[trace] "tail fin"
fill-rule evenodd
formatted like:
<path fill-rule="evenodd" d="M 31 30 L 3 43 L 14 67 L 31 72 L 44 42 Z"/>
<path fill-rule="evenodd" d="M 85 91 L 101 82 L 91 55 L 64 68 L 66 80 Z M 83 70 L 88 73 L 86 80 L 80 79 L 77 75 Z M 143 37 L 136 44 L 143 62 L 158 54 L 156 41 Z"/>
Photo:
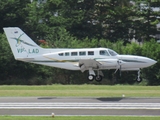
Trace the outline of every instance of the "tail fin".
<path fill-rule="evenodd" d="M 12 51 L 14 55 L 15 59 L 24 58 L 25 58 L 37 55 L 42 54 L 43 50 L 43 48 L 39 47 L 30 37 L 23 32 L 20 28 L 16 27 L 6 27 L 8 28 L 3 28 L 7 37 L 9 43 Z"/>

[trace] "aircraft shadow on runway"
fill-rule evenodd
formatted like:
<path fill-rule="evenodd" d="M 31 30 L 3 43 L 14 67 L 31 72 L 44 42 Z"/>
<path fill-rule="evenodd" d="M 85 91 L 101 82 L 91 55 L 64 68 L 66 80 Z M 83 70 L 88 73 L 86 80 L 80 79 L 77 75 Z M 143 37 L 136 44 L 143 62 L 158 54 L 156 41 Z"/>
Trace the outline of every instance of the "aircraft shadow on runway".
<path fill-rule="evenodd" d="M 113 102 L 116 101 L 114 102 L 121 101 L 122 99 L 126 99 L 125 98 L 119 97 L 111 97 L 109 98 L 105 97 L 107 98 L 103 97 L 101 98 L 95 98 L 98 100 L 105 102 L 109 102 L 109 101 Z"/>
<path fill-rule="evenodd" d="M 42 100 L 45 99 L 43 100 L 48 99 L 56 99 L 58 97 L 40 97 L 36 99 Z"/>
<path fill-rule="evenodd" d="M 126 98 L 118 97 L 101 97 L 99 98 L 76 98 L 75 99 L 94 99 L 105 102 L 105 101 L 108 102 L 110 101 L 113 102 L 115 101 L 116 102 L 120 101 Z M 46 100 L 49 99 L 47 100 L 52 99 L 57 99 L 57 97 L 40 97 L 36 99 L 42 100 Z M 71 98 L 66 98 L 64 99 L 69 99 Z M 63 98 L 59 98 L 59 99 L 63 99 Z M 72 98 L 70 99 L 74 99 L 74 98 Z"/>

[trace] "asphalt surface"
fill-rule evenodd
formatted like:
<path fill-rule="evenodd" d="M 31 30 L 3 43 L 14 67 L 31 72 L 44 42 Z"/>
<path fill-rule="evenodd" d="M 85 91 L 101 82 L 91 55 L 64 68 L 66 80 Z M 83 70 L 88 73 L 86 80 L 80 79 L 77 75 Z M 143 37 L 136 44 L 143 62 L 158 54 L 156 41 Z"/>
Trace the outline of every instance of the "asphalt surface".
<path fill-rule="evenodd" d="M 53 113 L 58 116 L 79 115 L 117 115 L 136 116 L 160 116 L 160 98 L 124 98 L 126 97 L 118 98 L 99 98 L 83 97 L 85 98 L 79 97 L 0 97 L 0 115 L 24 115 L 45 116 L 49 116 Z"/>

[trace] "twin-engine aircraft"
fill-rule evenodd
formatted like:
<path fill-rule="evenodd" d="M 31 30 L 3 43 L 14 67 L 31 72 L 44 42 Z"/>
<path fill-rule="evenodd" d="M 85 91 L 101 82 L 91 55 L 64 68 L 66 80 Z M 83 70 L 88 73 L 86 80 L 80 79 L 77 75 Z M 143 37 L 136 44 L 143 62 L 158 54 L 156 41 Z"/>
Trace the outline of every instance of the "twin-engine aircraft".
<path fill-rule="evenodd" d="M 46 48 L 42 48 L 35 43 L 30 37 L 23 32 L 20 28 L 16 27 L 5 27 L 7 28 L 3 28 L 7 37 L 9 43 L 12 51 L 16 60 L 27 62 L 44 65 L 54 67 L 71 70 L 79 70 L 83 72 L 87 70 L 88 72 L 89 70 L 88 80 L 93 81 L 91 80 L 101 81 L 104 76 L 102 70 L 109 69 L 115 69 L 116 74 L 117 70 L 124 71 L 138 71 L 138 76 L 136 81 L 141 82 L 140 71 L 141 68 L 145 68 L 150 66 L 156 63 L 156 61 L 152 59 L 146 57 L 130 55 L 120 55 L 118 54 L 114 51 L 110 49 L 106 48 L 88 48 L 76 49 L 72 49 L 62 48 L 64 49 L 56 48 L 50 49 Z"/>

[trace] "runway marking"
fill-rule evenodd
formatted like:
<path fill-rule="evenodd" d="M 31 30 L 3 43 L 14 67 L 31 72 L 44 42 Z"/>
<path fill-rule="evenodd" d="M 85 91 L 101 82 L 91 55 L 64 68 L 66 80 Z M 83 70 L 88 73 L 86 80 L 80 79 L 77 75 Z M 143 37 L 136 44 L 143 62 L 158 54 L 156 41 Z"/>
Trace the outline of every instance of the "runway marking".
<path fill-rule="evenodd" d="M 63 117 L 72 116 L 105 116 L 118 117 L 120 116 L 125 117 L 143 117 L 141 118 L 146 117 L 160 117 L 160 115 L 155 116 L 157 115 L 54 115 L 57 116 L 65 116 Z M 9 115 L 12 116 L 36 116 L 34 117 L 39 116 L 43 116 L 41 117 L 47 116 L 47 117 L 52 115 Z"/>
<path fill-rule="evenodd" d="M 159 110 L 160 108 L 160 104 L 158 103 L 0 103 L 0 109 L 155 109 Z"/>

